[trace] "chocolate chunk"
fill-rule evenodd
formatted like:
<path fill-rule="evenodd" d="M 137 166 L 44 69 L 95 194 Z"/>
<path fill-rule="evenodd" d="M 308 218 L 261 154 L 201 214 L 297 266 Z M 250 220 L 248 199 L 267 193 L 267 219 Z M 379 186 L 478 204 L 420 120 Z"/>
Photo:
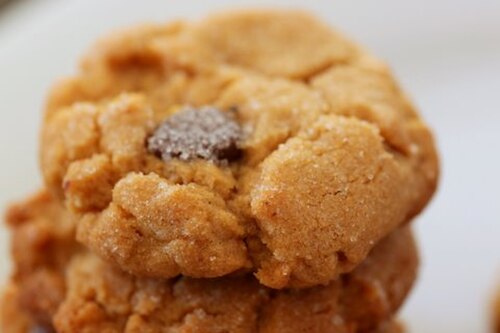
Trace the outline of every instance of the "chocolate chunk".
<path fill-rule="evenodd" d="M 147 145 L 149 151 L 166 161 L 176 158 L 185 161 L 189 161 L 195 159 L 203 159 L 219 163 L 225 163 L 236 160 L 241 157 L 241 150 L 239 144 L 242 137 L 242 132 L 241 128 L 230 112 L 223 112 L 213 107 L 204 107 L 199 109 L 187 108 L 175 114 L 162 123 L 148 140 Z"/>

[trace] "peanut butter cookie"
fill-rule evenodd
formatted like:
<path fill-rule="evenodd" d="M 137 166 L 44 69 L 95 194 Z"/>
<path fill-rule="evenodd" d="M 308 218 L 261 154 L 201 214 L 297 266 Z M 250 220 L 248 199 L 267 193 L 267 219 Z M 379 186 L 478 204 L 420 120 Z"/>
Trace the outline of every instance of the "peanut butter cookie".
<path fill-rule="evenodd" d="M 341 275 L 338 279 L 325 286 L 296 290 L 274 290 L 263 286 L 250 274 L 212 279 L 196 279 L 184 277 L 169 280 L 137 277 L 124 272 L 78 246 L 75 240 L 73 217 L 47 192 L 42 192 L 10 208 L 7 219 L 13 231 L 14 274 L 3 296 L 0 317 L 2 333 L 58 332 L 233 332 L 264 333 L 291 332 L 371 332 L 393 332 L 398 326 L 392 323 L 394 316 L 410 290 L 416 277 L 418 262 L 417 253 L 411 232 L 407 227 L 395 231 L 376 245 L 367 258 L 353 272 Z"/>
<path fill-rule="evenodd" d="M 41 165 L 47 187 L 78 215 L 77 238 L 102 258 L 137 276 L 169 279 L 179 275 L 208 278 L 219 277 L 238 272 L 254 272 L 262 284 L 275 289 L 324 285 L 357 267 L 378 242 L 421 211 L 435 191 L 438 174 L 438 164 L 432 136 L 384 64 L 322 23 L 304 13 L 292 11 L 246 11 L 220 14 L 199 22 L 137 27 L 99 42 L 84 59 L 78 74 L 57 84 L 49 96 L 41 139 Z"/>
<path fill-rule="evenodd" d="M 21 307 L 20 300 L 20 289 L 14 284 L 9 284 L 3 291 L 0 297 L 0 330 L 4 333 L 31 333 L 37 326 L 30 317 L 29 313 Z"/>
<path fill-rule="evenodd" d="M 52 318 L 65 296 L 65 280 L 64 276 L 66 268 L 73 255 L 80 251 L 80 247 L 75 240 L 75 226 L 74 219 L 52 195 L 46 191 L 41 191 L 27 199 L 10 207 L 6 215 L 6 221 L 12 235 L 11 249 L 14 271 L 11 278 L 11 286 L 7 288 L 5 299 L 15 299 L 18 304 L 9 304 L 15 301 L 4 301 L 10 305 L 6 308 L 17 312 L 16 308 L 22 309 L 22 314 L 28 318 L 40 328 L 52 326 Z M 13 319 L 12 327 L 17 327 Z"/>
<path fill-rule="evenodd" d="M 379 329 L 390 330 L 386 327 L 405 298 L 414 280 L 417 262 L 414 245 L 409 230 L 397 231 L 375 248 L 366 261 L 355 270 L 328 285 L 309 289 L 274 291 L 261 285 L 251 276 L 231 277 L 212 279 L 195 279 L 183 277 L 169 281 L 135 277 L 114 268 L 97 257 L 89 254 L 76 258 L 70 265 L 68 279 L 68 293 L 54 319 L 56 330 L 61 333 L 78 332 L 221 332 L 245 333 L 258 332 L 262 333 L 329 332 L 375 332 Z"/>

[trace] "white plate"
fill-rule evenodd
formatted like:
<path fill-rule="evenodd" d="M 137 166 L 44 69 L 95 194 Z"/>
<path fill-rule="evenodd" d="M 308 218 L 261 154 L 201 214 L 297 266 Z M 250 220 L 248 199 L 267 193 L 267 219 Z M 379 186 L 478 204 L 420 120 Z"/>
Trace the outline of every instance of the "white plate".
<path fill-rule="evenodd" d="M 188 0 L 178 1 L 70 0 L 34 1 L 25 0 L 0 13 L 0 144 L 1 150 L 0 201 L 3 206 L 8 200 L 21 197 L 40 186 L 40 178 L 37 171 L 36 150 L 40 111 L 46 89 L 55 78 L 72 72 L 76 65 L 78 56 L 95 38 L 111 29 L 137 22 L 170 20 L 175 17 L 197 17 L 221 8 L 259 4 L 298 7 L 312 10 L 369 47 L 391 63 L 402 82 L 436 132 L 442 157 L 443 171 L 440 189 L 433 203 L 418 220 L 417 225 L 422 250 L 423 266 L 419 284 L 402 313 L 414 333 L 465 333 L 488 332 L 488 306 L 495 283 L 500 281 L 500 0 L 480 0 L 402 1 L 392 0 L 366 1 L 339 0 L 332 4 L 326 1 L 202 1 Z M 8 273 L 6 234 L 1 232 L 0 276 L 4 281 Z"/>

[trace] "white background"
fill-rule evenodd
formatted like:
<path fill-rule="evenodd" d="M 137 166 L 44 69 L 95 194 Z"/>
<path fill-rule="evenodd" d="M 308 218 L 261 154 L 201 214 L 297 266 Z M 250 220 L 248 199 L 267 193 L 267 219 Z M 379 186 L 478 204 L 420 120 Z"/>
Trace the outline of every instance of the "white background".
<path fill-rule="evenodd" d="M 72 73 L 83 50 L 98 36 L 114 28 L 145 21 L 163 21 L 175 18 L 196 18 L 218 9 L 261 5 L 273 7 L 280 6 L 309 9 L 361 42 L 390 63 L 403 84 L 436 132 L 442 159 L 442 177 L 439 191 L 432 204 L 416 222 L 422 251 L 423 265 L 419 283 L 402 314 L 414 333 L 473 333 L 488 332 L 489 306 L 495 284 L 500 282 L 500 0 L 441 0 L 403 1 L 399 0 L 277 1 L 217 1 L 47 0 L 18 0 L 0 12 L 0 204 L 3 208 L 10 200 L 24 196 L 40 186 L 36 152 L 39 117 L 46 89 L 55 78 Z M 4 229 L 0 233 L 0 281 L 5 281 L 8 274 L 7 237 Z"/>

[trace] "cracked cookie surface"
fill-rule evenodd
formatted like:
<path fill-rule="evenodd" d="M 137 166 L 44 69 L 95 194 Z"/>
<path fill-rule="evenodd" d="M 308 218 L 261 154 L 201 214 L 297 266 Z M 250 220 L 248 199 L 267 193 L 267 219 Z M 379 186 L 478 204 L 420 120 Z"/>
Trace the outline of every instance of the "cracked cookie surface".
<path fill-rule="evenodd" d="M 1 301 L 0 322 L 3 333 L 54 332 L 211 332 L 271 333 L 284 332 L 322 332 L 330 331 L 351 333 L 364 332 L 393 332 L 398 326 L 392 324 L 392 320 L 411 288 L 415 279 L 418 263 L 417 253 L 411 232 L 407 227 L 394 232 L 379 243 L 359 267 L 326 286 L 320 286 L 305 290 L 275 290 L 262 286 L 251 274 L 213 279 L 195 279 L 184 277 L 168 280 L 136 277 L 124 272 L 78 246 L 72 230 L 74 222 L 65 210 L 47 192 L 42 192 L 11 208 L 7 219 L 13 233 L 14 273 Z M 31 288 L 31 277 L 42 276 L 37 279 L 39 288 Z"/>
<path fill-rule="evenodd" d="M 184 277 L 167 281 L 155 279 L 134 277 L 111 266 L 92 254 L 75 258 L 68 271 L 68 293 L 54 320 L 57 331 L 62 333 L 107 331 L 112 332 L 224 332 L 244 333 L 257 332 L 263 333 L 308 332 L 374 332 L 391 320 L 410 288 L 415 277 L 417 262 L 414 245 L 409 230 L 400 230 L 381 242 L 364 262 L 354 271 L 341 277 L 328 285 L 304 290 L 285 290 L 277 291 L 261 286 L 253 276 L 227 277 L 212 279 L 195 279 Z"/>
<path fill-rule="evenodd" d="M 379 241 L 422 210 L 434 192 L 438 174 L 437 159 L 432 136 L 392 77 L 386 66 L 358 47 L 307 14 L 291 11 L 247 11 L 220 14 L 199 22 L 137 27 L 114 35 L 98 43 L 85 58 L 78 75 L 62 81 L 54 87 L 48 99 L 41 141 L 41 166 L 47 186 L 80 216 L 77 225 L 78 239 L 103 258 L 138 276 L 170 278 L 181 274 L 193 277 L 218 277 L 238 272 L 254 272 L 262 284 L 274 288 L 326 285 L 340 275 L 356 268 Z M 242 138 L 238 144 L 242 156 L 227 163 L 214 163 L 213 159 L 162 159 L 148 149 L 147 143 L 157 129 L 187 108 L 202 110 L 208 106 L 231 114 L 241 128 Z"/>

